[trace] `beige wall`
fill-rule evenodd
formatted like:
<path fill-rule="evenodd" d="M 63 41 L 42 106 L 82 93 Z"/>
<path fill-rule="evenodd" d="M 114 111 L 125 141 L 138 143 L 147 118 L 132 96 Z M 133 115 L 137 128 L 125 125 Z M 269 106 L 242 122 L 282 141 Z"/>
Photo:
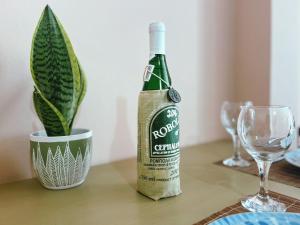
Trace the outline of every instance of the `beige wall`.
<path fill-rule="evenodd" d="M 236 70 L 235 74 L 236 78 L 236 94 L 237 100 L 250 100 L 257 105 L 265 105 L 269 104 L 270 80 L 270 46 L 271 4 L 271 0 L 253 0 L 249 1 L 245 0 L 236 0 L 236 62 L 235 60 Z"/>
<path fill-rule="evenodd" d="M 29 69 L 29 55 L 32 33 L 45 4 L 49 3 L 66 28 L 79 58 L 86 72 L 88 80 L 88 92 L 77 118 L 76 127 L 91 128 L 94 132 L 94 152 L 93 165 L 136 156 L 136 139 L 137 97 L 142 85 L 142 73 L 148 59 L 148 38 L 147 27 L 150 21 L 163 20 L 167 27 L 167 52 L 169 68 L 176 88 L 181 92 L 183 100 L 181 104 L 181 141 L 183 146 L 224 138 L 225 133 L 219 122 L 219 108 L 222 100 L 234 98 L 234 57 L 235 13 L 234 0 L 191 0 L 187 1 L 173 0 L 142 0 L 97 0 L 83 1 L 77 0 L 61 1 L 55 0 L 41 1 L 31 0 L 25 1 L 5 0 L 0 3 L 0 91 L 0 183 L 31 177 L 28 136 L 33 131 L 40 129 L 41 125 L 36 116 L 31 103 L 32 85 Z"/>

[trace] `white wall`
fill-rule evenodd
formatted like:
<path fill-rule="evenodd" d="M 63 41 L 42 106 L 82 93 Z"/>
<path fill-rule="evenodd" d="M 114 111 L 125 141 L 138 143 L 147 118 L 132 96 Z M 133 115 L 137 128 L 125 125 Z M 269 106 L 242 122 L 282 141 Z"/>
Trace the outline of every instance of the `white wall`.
<path fill-rule="evenodd" d="M 291 107 L 295 116 L 296 121 L 296 125 L 300 126 L 300 91 L 299 87 L 300 81 L 300 41 L 300 2 L 291 0 L 279 1 L 281 0 L 272 0 L 272 30 L 271 53 L 272 62 L 271 65 L 271 81 L 270 98 L 271 104 L 283 105 L 287 105 Z"/>
<path fill-rule="evenodd" d="M 32 34 L 45 4 L 48 2 L 62 22 L 70 37 L 79 59 L 85 70 L 88 81 L 88 91 L 78 116 L 76 126 L 94 130 L 94 152 L 93 165 L 136 156 L 137 97 L 142 85 L 142 73 L 148 59 L 148 23 L 159 19 L 166 23 L 167 31 L 167 57 L 170 71 L 176 88 L 181 92 L 183 100 L 181 104 L 181 141 L 183 146 L 219 139 L 225 137 L 225 133 L 219 122 L 219 108 L 222 100 L 234 98 L 233 80 L 234 76 L 234 0 L 191 0 L 187 1 L 173 0 L 142 0 L 92 0 L 88 1 L 32 0 L 23 1 L 11 0 L 2 0 L 0 10 L 0 141 L 0 182 L 4 182 L 31 177 L 28 135 L 33 131 L 40 130 L 41 126 L 31 104 L 32 82 L 29 70 L 29 56 Z"/>

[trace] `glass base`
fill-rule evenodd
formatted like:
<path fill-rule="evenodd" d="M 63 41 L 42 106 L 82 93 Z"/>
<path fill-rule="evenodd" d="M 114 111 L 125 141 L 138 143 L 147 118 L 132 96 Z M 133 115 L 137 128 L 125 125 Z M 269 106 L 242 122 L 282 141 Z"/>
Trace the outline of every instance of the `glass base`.
<path fill-rule="evenodd" d="M 223 160 L 223 164 L 230 167 L 246 167 L 250 166 L 250 162 L 247 161 L 240 157 L 241 158 L 230 157 L 232 158 L 230 158 Z"/>
<path fill-rule="evenodd" d="M 248 210 L 252 212 L 284 212 L 286 211 L 286 207 L 285 204 L 279 202 L 268 196 L 265 198 L 260 197 L 258 194 L 257 195 L 251 196 L 249 196 L 242 200 L 241 201 L 242 206 Z"/>

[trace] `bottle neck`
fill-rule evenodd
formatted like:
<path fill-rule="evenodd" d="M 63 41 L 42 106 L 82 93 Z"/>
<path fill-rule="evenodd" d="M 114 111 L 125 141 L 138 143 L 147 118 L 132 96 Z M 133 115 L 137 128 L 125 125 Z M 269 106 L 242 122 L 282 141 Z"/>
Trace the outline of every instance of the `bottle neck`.
<path fill-rule="evenodd" d="M 160 79 L 155 76 L 151 76 L 149 81 L 145 81 L 144 83 L 143 90 L 159 90 L 168 89 L 171 85 L 171 81 L 167 65 L 165 55 L 163 54 L 155 54 L 154 57 L 151 58 L 149 62 L 149 64 L 154 66 L 154 68 L 153 73 L 160 77 Z"/>

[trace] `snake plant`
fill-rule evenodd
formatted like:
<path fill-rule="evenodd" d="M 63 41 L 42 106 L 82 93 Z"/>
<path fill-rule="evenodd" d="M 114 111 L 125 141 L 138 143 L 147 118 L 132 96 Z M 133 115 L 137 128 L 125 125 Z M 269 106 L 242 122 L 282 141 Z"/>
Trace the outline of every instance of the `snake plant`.
<path fill-rule="evenodd" d="M 86 88 L 86 83 L 85 76 L 76 56 L 71 43 L 62 25 L 49 6 L 47 5 L 43 11 L 33 36 L 31 51 L 30 62 L 31 73 L 34 83 L 33 100 L 35 109 L 39 118 L 43 124 L 48 136 L 61 136 L 70 135 L 75 116 L 79 106 L 85 96 Z"/>

